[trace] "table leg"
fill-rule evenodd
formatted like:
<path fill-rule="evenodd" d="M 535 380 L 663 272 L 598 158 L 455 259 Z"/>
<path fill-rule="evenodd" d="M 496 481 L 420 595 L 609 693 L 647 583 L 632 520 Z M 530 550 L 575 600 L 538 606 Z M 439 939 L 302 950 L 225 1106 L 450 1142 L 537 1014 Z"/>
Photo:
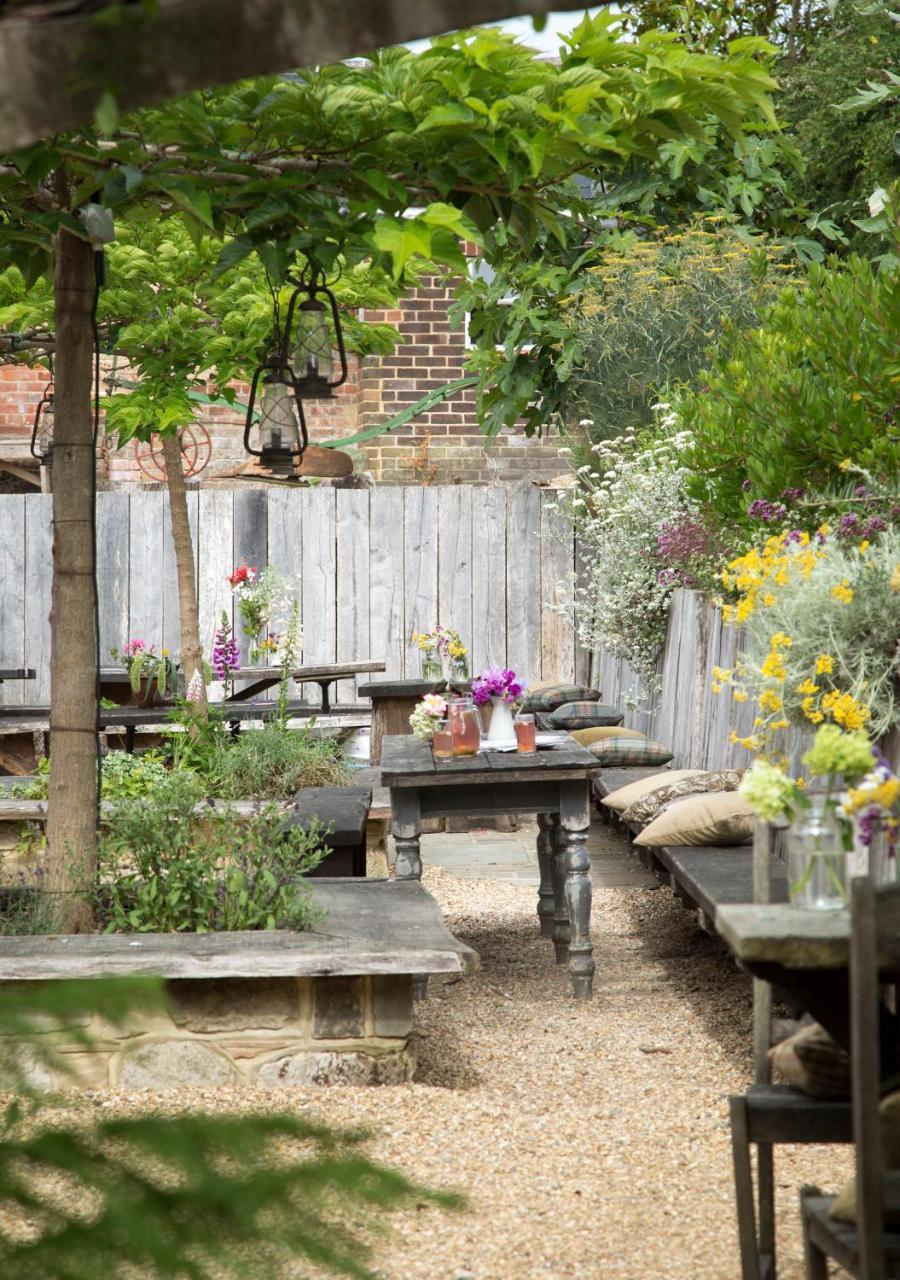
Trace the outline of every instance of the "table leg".
<path fill-rule="evenodd" d="M 537 852 L 540 874 L 540 884 L 538 894 L 537 914 L 541 933 L 544 937 L 552 937 L 555 900 L 553 881 L 552 863 L 554 852 L 552 845 L 552 821 L 549 815 L 540 814 L 537 819 L 539 830 L 537 840 Z"/>
<path fill-rule="evenodd" d="M 418 790 L 410 788 L 391 788 L 392 830 L 396 854 L 395 879 L 421 879 L 422 866 L 420 852 L 421 819 Z"/>
<path fill-rule="evenodd" d="M 570 938 L 568 948 L 568 965 L 573 994 L 576 999 L 587 999 L 591 996 L 595 965 L 590 937 L 590 922 L 592 901 L 591 862 L 586 843 L 590 820 L 588 782 L 560 783 L 560 825 L 558 862 L 562 864 L 564 879 L 564 892 L 570 927 Z"/>
<path fill-rule="evenodd" d="M 549 828 L 547 834 L 551 855 L 551 869 L 554 897 L 554 906 L 552 926 L 552 939 L 554 944 L 557 964 L 567 964 L 569 957 L 569 946 L 571 935 L 570 919 L 565 894 L 565 873 L 562 854 L 560 816 L 557 812 L 548 816 Z"/>

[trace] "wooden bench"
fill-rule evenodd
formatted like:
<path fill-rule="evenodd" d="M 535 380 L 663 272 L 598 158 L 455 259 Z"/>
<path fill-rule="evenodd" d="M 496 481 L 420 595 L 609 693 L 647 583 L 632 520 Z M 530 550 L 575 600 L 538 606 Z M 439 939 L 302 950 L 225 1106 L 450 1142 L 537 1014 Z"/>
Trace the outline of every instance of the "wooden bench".
<path fill-rule="evenodd" d="M 303 788 L 297 792 L 285 818 L 284 827 L 289 829 L 295 826 L 307 827 L 316 820 L 327 829 L 322 838 L 332 851 L 309 875 L 314 876 L 343 876 L 366 877 L 366 836 L 368 817 L 372 801 L 372 789 L 368 787 L 342 787 Z"/>

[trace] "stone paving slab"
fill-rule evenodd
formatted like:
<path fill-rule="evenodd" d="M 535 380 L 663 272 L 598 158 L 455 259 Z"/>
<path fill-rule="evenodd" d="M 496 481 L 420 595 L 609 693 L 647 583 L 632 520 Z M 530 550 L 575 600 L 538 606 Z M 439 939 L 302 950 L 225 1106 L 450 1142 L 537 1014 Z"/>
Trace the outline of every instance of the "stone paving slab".
<path fill-rule="evenodd" d="M 517 832 L 503 833 L 491 830 L 423 835 L 421 845 L 424 864 L 441 866 L 456 878 L 494 880 L 509 883 L 538 885 L 539 879 L 536 851 L 537 826 L 529 823 L 521 825 Z M 657 887 L 657 880 L 642 867 L 628 847 L 601 822 L 593 822 L 587 846 L 592 858 L 592 877 L 594 884 L 609 887 Z"/>

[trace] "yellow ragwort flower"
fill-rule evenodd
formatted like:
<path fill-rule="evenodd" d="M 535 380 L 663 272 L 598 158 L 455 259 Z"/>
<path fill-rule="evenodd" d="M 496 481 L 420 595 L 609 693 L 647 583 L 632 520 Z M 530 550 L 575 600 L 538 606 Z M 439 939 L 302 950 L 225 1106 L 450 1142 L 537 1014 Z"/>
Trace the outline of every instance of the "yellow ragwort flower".
<path fill-rule="evenodd" d="M 832 674 L 834 669 L 834 658 L 827 654 L 821 654 L 817 659 L 815 665 L 815 675 L 828 674 Z"/>
<path fill-rule="evenodd" d="M 742 703 L 748 701 L 748 694 L 744 691 L 735 689 L 732 694 L 734 702 Z"/>
<path fill-rule="evenodd" d="M 832 597 L 843 603 L 849 604 L 854 599 L 854 593 L 849 584 L 849 580 L 845 577 L 840 584 L 831 588 L 831 593 Z"/>

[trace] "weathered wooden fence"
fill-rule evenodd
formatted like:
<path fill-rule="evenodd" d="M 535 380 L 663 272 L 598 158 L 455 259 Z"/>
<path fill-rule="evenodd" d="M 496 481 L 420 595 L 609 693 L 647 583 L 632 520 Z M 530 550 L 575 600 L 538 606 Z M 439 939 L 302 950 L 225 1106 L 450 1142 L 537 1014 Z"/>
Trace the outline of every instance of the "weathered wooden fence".
<path fill-rule="evenodd" d="M 302 615 L 304 662 L 384 659 L 391 676 L 418 676 L 420 656 L 409 637 L 440 622 L 457 629 L 469 645 L 474 670 L 490 663 L 508 664 L 530 679 L 585 677 L 588 662 L 577 646 L 572 611 L 557 611 L 557 583 L 570 578 L 574 565 L 574 538 L 538 487 L 383 487 L 366 490 L 209 489 L 188 494 L 196 557 L 201 633 L 208 646 L 223 609 L 232 614 L 232 597 L 226 578 L 237 564 L 275 565 L 294 581 Z M 167 494 L 158 491 L 98 494 L 98 571 L 102 657 L 132 637 L 178 650 L 179 610 Z M 51 572 L 51 517 L 49 496 L 0 496 L 0 667 L 30 665 L 39 671 L 36 682 L 0 684 L 0 703 L 45 702 L 49 696 L 49 615 Z M 338 700 L 356 700 L 351 681 L 338 686 Z"/>

